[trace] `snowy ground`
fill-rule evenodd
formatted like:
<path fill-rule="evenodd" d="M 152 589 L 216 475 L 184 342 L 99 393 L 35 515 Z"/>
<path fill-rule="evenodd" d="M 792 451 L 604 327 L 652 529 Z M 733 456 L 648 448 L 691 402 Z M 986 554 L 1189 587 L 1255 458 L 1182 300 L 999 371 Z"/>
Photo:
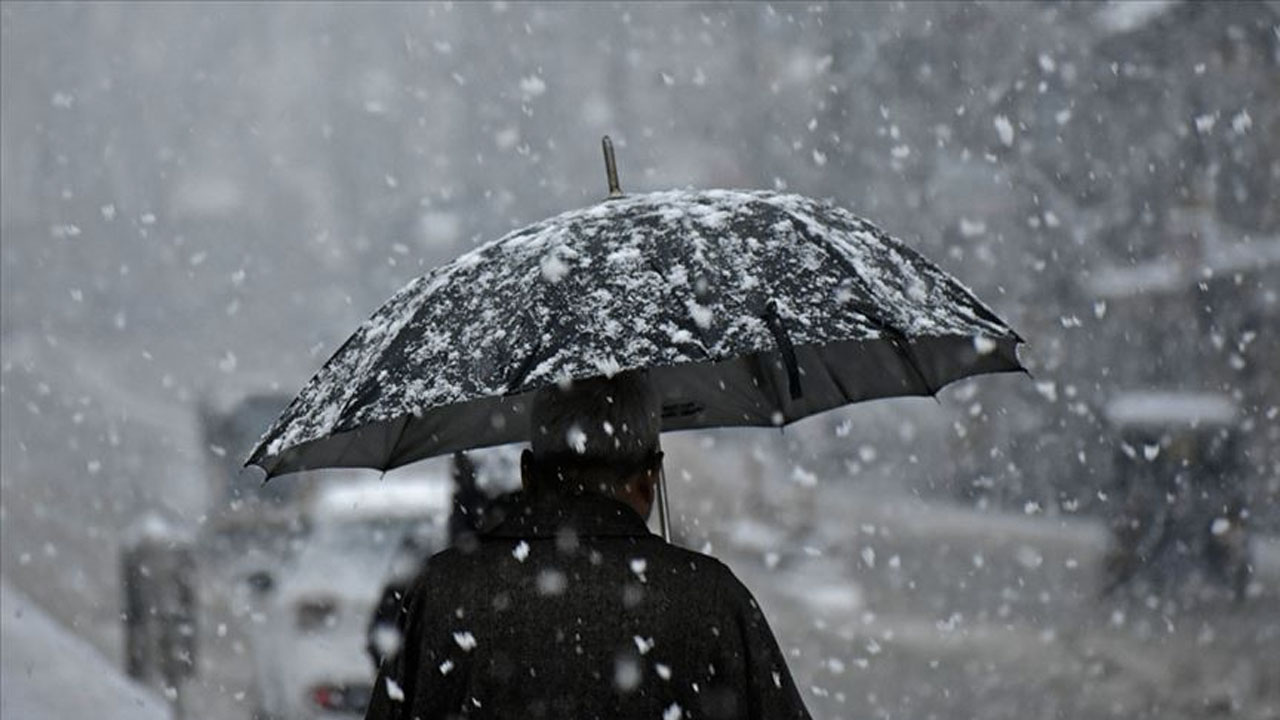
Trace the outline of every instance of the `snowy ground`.
<path fill-rule="evenodd" d="M 1273 679 L 1280 662 L 1280 545 L 1270 538 L 1254 545 L 1255 575 L 1250 597 L 1239 604 L 1223 596 L 1191 610 L 1101 595 L 1101 564 L 1107 537 L 1100 523 L 1094 520 L 980 512 L 905 498 L 865 497 L 828 486 L 816 488 L 808 522 L 768 527 L 780 537 L 765 541 L 783 553 L 757 546 L 759 528 L 742 530 L 740 517 L 708 533 L 715 549 L 756 593 L 790 658 L 793 672 L 815 718 L 1152 718 L 1221 718 L 1280 719 L 1280 686 Z"/>
<path fill-rule="evenodd" d="M 100 720 L 162 720 L 170 717 L 169 706 L 153 693 L 124 677 L 116 665 L 89 644 L 53 619 L 5 579 L 0 580 L 0 717 L 9 720 L 96 718 Z"/>

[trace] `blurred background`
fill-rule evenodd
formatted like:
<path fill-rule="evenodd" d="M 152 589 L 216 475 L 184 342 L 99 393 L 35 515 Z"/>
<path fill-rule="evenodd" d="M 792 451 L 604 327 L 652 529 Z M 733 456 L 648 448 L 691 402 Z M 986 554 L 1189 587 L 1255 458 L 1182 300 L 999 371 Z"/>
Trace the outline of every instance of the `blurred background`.
<path fill-rule="evenodd" d="M 875 222 L 960 278 L 1028 340 L 1021 357 L 1031 374 L 958 382 L 933 399 L 890 399 L 834 411 L 777 431 L 729 430 L 668 436 L 668 467 L 679 542 L 724 558 L 761 600 L 815 718 L 1280 718 L 1280 203 L 1280 7 L 1277 3 L 441 4 L 5 3 L 0 10 L 0 348 L 0 560 L 3 570 L 3 711 L 6 718 L 53 716 L 78 703 L 105 717 L 316 717 L 361 711 L 379 638 L 368 627 L 384 585 L 448 542 L 452 497 L 489 497 L 518 483 L 510 449 L 431 461 L 389 474 L 350 472 L 283 477 L 263 487 L 237 476 L 240 461 L 277 412 L 370 312 L 411 278 L 511 229 L 606 196 L 599 136 L 613 136 L 626 192 L 688 187 L 766 188 L 828 198 Z"/>

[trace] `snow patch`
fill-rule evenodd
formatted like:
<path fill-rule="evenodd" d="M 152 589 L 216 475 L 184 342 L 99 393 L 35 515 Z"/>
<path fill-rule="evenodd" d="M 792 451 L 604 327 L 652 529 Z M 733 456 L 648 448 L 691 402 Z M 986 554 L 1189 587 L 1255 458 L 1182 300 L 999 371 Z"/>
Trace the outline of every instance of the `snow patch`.
<path fill-rule="evenodd" d="M 463 650 L 468 652 L 476 648 L 477 642 L 473 634 L 469 631 L 453 632 L 453 638 L 456 644 Z"/>
<path fill-rule="evenodd" d="M 647 639 L 637 635 L 632 638 L 637 648 L 641 655 L 647 654 L 654 646 L 655 641 L 651 638 L 647 638 Z"/>
<path fill-rule="evenodd" d="M 567 276 L 571 268 L 557 254 L 553 252 L 544 257 L 541 266 L 542 277 L 549 282 L 553 283 L 557 283 Z"/>
<path fill-rule="evenodd" d="M 997 115 L 994 119 L 993 123 L 1001 143 L 1007 147 L 1012 147 L 1014 139 L 1014 128 L 1009 118 L 1003 115 Z"/>
<path fill-rule="evenodd" d="M 520 80 L 520 91 L 528 98 L 534 98 L 543 94 L 546 90 L 547 86 L 545 82 L 542 78 L 535 75 L 531 75 Z"/>

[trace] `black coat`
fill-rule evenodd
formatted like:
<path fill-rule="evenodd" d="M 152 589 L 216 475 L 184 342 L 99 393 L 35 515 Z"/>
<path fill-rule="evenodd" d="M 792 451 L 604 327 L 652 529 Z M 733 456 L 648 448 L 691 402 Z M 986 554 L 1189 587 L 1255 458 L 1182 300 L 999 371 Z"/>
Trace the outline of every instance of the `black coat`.
<path fill-rule="evenodd" d="M 776 642 L 753 597 L 724 564 L 712 558 L 671 545 L 649 532 L 642 518 L 628 506 L 599 494 L 520 500 L 509 505 L 504 519 L 469 549 L 451 549 L 431 557 L 405 600 L 401 651 L 381 668 L 366 719 L 431 720 L 442 718 L 681 718 L 809 718 Z"/>

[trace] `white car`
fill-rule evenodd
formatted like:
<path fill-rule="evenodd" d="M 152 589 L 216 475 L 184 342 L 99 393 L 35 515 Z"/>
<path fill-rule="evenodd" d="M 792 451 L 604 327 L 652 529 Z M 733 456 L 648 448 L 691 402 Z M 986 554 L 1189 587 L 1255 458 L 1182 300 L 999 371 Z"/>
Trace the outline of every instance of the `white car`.
<path fill-rule="evenodd" d="M 262 621 L 252 633 L 256 670 L 258 717 L 288 720 L 352 717 L 362 715 L 369 699 L 375 672 L 367 647 L 369 625 L 385 583 L 393 573 L 403 574 L 405 559 L 415 563 L 444 547 L 452 492 L 451 479 L 443 472 L 437 475 L 418 475 L 400 479 L 327 483 L 319 488 L 306 513 L 310 529 L 289 566 L 280 571 L 265 602 Z"/>

